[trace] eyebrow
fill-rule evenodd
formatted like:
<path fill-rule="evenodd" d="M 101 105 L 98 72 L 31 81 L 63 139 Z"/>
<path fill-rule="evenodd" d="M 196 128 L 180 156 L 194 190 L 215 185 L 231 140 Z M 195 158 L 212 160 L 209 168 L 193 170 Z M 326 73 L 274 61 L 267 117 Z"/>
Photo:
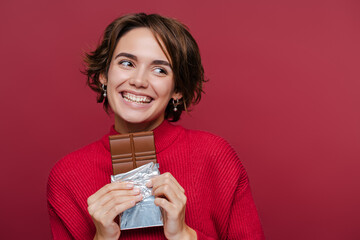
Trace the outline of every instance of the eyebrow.
<path fill-rule="evenodd" d="M 116 55 L 115 59 L 122 56 L 127 57 L 134 60 L 137 60 L 137 57 L 135 55 L 123 52 L 119 53 L 118 55 Z"/>
<path fill-rule="evenodd" d="M 165 65 L 171 67 L 171 66 L 167 61 L 159 60 L 154 60 L 152 63 L 152 64 L 157 65 Z"/>
<path fill-rule="evenodd" d="M 117 55 L 116 55 L 115 59 L 122 56 L 125 57 L 132 59 L 136 61 L 137 61 L 137 57 L 135 55 L 128 53 L 122 52 Z M 169 62 L 162 60 L 155 60 L 151 63 L 154 65 L 162 65 L 169 66 L 171 69 L 171 64 L 170 66 Z"/>

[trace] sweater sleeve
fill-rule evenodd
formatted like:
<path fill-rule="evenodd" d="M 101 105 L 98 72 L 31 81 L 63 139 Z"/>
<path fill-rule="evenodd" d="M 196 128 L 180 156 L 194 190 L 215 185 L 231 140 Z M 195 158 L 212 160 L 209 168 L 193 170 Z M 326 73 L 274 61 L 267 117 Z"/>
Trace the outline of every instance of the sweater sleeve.
<path fill-rule="evenodd" d="M 208 236 L 207 236 L 203 233 L 198 230 L 194 229 L 197 235 L 197 239 L 200 240 L 214 240 L 216 239 Z"/>
<path fill-rule="evenodd" d="M 197 184 L 197 188 L 201 194 L 197 195 L 197 200 L 191 199 L 201 205 L 195 205 L 194 208 L 199 207 L 200 215 L 194 217 L 198 221 L 194 229 L 196 231 L 198 239 L 222 239 L 263 240 L 264 236 L 255 204 L 253 200 L 246 171 L 239 158 L 236 152 L 226 140 L 218 136 L 202 132 L 196 132 L 200 137 L 201 140 L 197 140 L 193 144 L 193 150 L 192 154 L 197 158 L 193 163 L 194 167 L 198 171 L 194 173 L 194 180 Z M 198 200 L 205 196 L 204 200 Z M 201 210 L 208 209 L 205 211 Z"/>
<path fill-rule="evenodd" d="M 265 239 L 264 235 L 258 215 L 256 207 L 253 200 L 248 179 L 246 172 L 243 167 L 242 170 L 237 188 L 236 189 L 233 200 L 230 214 L 227 239 L 255 240 L 261 240 Z"/>
<path fill-rule="evenodd" d="M 50 218 L 50 222 L 53 239 L 57 240 L 78 239 L 92 239 L 94 235 L 94 231 L 93 225 L 89 220 L 88 213 L 83 205 L 83 201 L 79 199 L 79 189 L 82 189 L 77 176 L 71 172 L 66 170 L 70 168 L 58 165 L 53 168 L 49 175 L 47 189 L 47 194 L 48 210 Z"/>
<path fill-rule="evenodd" d="M 63 240 L 72 239 L 71 235 L 65 227 L 58 215 L 53 211 L 50 206 L 48 207 L 49 211 L 50 221 L 51 227 L 52 237 L 54 240 L 59 239 Z"/>

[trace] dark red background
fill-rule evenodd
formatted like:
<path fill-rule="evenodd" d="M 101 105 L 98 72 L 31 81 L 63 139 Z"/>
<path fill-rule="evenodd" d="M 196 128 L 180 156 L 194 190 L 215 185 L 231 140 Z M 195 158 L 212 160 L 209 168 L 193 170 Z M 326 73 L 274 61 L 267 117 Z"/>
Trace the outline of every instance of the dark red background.
<path fill-rule="evenodd" d="M 207 77 L 211 80 L 206 86 L 206 95 L 190 115 L 184 117 L 180 123 L 186 127 L 210 131 L 227 139 L 237 151 L 248 171 L 255 199 L 267 238 L 271 240 L 360 239 L 360 183 L 360 95 L 360 2 L 356 0 L 256 1 L 196 1 L 192 0 L 174 1 L 144 1 L 89 1 L 15 1 L 5 0 L 0 2 L 1 34 L 0 38 L 2 91 L 1 98 L 1 239 L 50 239 L 45 193 L 47 176 L 54 163 L 66 154 L 101 137 L 107 131 L 112 122 L 95 102 L 94 94 L 85 86 L 85 77 L 80 74 L 82 53 L 93 49 L 106 25 L 124 13 L 136 12 L 159 13 L 179 19 L 189 26 L 200 46 Z"/>

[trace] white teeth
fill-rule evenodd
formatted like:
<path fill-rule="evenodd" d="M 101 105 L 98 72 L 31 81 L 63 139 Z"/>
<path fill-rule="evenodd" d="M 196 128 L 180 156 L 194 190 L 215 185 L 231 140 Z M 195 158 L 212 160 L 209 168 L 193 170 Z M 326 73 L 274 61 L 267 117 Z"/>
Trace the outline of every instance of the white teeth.
<path fill-rule="evenodd" d="M 146 96 L 138 96 L 127 92 L 123 92 L 123 94 L 122 95 L 125 100 L 130 102 L 134 102 L 138 103 L 143 104 L 151 102 L 151 98 Z"/>

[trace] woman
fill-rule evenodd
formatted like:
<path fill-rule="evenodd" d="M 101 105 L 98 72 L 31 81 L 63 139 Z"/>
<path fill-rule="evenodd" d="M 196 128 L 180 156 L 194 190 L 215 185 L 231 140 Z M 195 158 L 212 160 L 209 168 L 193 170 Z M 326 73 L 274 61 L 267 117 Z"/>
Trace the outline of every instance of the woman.
<path fill-rule="evenodd" d="M 96 50 L 86 56 L 88 83 L 91 88 L 98 93 L 98 102 L 103 102 L 106 112 L 110 108 L 114 115 L 115 123 L 108 134 L 98 141 L 70 154 L 57 163 L 50 173 L 48 185 L 48 204 L 52 231 L 54 239 L 122 239 L 263 239 L 263 234 L 255 206 L 253 202 L 246 173 L 234 151 L 225 140 L 206 132 L 189 130 L 170 124 L 169 121 L 178 121 L 183 110 L 200 100 L 204 80 L 203 69 L 197 44 L 184 25 L 175 20 L 156 15 L 135 14 L 121 17 L 113 21 L 105 31 L 103 40 Z M 152 187 L 156 205 L 160 206 L 163 211 L 164 227 L 156 227 L 121 231 L 115 219 L 119 214 L 133 206 L 143 198 L 130 182 L 110 183 L 110 176 L 112 172 L 108 135 L 144 131 L 154 131 L 157 160 L 160 166 L 161 175 L 154 178 L 148 183 L 148 187 Z"/>

